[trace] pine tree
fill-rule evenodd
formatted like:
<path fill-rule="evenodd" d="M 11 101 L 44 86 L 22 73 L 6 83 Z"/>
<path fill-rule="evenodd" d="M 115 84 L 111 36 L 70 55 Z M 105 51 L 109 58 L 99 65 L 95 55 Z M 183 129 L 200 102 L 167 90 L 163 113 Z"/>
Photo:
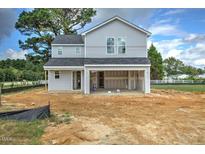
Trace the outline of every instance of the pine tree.
<path fill-rule="evenodd" d="M 164 76 L 163 65 L 163 60 L 161 55 L 160 52 L 157 51 L 156 47 L 152 44 L 148 50 L 148 57 L 151 63 L 151 69 L 150 67 L 151 75 L 150 73 L 151 79 L 152 80 L 162 80 Z"/>

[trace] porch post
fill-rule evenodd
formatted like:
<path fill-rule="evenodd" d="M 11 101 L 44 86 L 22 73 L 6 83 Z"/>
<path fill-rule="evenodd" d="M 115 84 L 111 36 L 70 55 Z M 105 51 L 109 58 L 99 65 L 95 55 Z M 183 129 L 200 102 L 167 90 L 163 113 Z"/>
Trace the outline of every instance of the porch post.
<path fill-rule="evenodd" d="M 128 87 L 129 91 L 131 88 L 130 75 L 130 71 L 128 71 Z"/>
<path fill-rule="evenodd" d="M 144 72 L 144 84 L 145 88 L 144 86 L 145 90 L 144 88 L 145 92 L 146 93 L 150 93 L 150 67 L 147 67 Z"/>
<path fill-rule="evenodd" d="M 46 84 L 47 78 L 47 71 L 45 69 L 45 90 L 47 90 L 47 82 Z"/>
<path fill-rule="evenodd" d="M 84 73 L 85 72 L 81 71 L 81 91 L 83 91 L 84 87 Z"/>
<path fill-rule="evenodd" d="M 84 71 L 84 93 L 86 94 L 90 94 L 90 71 L 89 70 L 85 68 Z"/>

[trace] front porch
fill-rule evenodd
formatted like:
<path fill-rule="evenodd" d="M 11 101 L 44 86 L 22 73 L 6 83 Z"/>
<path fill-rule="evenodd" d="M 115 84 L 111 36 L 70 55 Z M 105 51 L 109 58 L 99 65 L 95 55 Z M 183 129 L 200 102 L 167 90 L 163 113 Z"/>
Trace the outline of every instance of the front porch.
<path fill-rule="evenodd" d="M 84 69 L 84 92 L 85 94 L 96 93 L 107 93 L 111 94 L 111 93 L 115 94 L 124 93 L 134 92 L 143 93 L 149 93 L 150 91 L 150 81 L 149 77 L 150 69 L 149 67 L 131 67 L 133 66 L 127 67 L 119 67 L 119 66 L 115 68 L 111 67 L 104 68 L 106 67 L 88 67 Z"/>
<path fill-rule="evenodd" d="M 143 96 L 144 94 L 144 92 L 142 91 L 137 90 L 121 89 L 104 89 L 100 88 L 94 91 L 91 91 L 91 94 L 94 95 L 101 95 L 110 96 L 121 95 L 125 96 L 123 95 L 127 96 L 125 95 L 130 95 Z"/>
<path fill-rule="evenodd" d="M 104 90 L 111 91 L 117 91 L 119 92 L 123 90 L 129 90 L 144 91 L 144 71 L 91 71 L 90 74 L 90 91 L 92 92 Z"/>

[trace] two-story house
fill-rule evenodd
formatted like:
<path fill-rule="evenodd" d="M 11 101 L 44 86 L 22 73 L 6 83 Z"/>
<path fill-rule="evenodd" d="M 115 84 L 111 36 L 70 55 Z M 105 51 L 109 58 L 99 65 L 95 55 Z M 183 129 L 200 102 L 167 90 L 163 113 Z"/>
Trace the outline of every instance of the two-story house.
<path fill-rule="evenodd" d="M 93 91 L 97 91 L 99 89 L 109 89 L 113 90 L 122 89 L 142 91 L 146 93 L 150 93 L 150 64 L 147 53 L 147 39 L 151 34 L 151 33 L 117 16 L 116 16 L 84 32 L 80 35 L 61 35 L 56 37 L 52 43 L 52 55 L 48 62 L 44 65 L 44 69 L 48 72 L 48 91 L 70 91 L 79 90 L 87 94 Z"/>

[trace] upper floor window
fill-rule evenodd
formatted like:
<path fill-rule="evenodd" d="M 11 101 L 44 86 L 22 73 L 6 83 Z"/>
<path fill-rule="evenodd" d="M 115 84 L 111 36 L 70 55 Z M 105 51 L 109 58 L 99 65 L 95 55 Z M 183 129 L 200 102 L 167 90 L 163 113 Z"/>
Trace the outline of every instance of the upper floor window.
<path fill-rule="evenodd" d="M 55 71 L 55 79 L 59 79 L 60 77 L 59 71 Z"/>
<path fill-rule="evenodd" d="M 58 48 L 58 55 L 62 55 L 63 48 L 62 50 L 62 48 Z"/>
<path fill-rule="evenodd" d="M 121 38 L 118 38 L 117 46 L 118 45 L 117 47 L 118 53 L 119 54 L 125 54 L 126 52 L 126 43 L 125 39 L 120 37 Z"/>
<path fill-rule="evenodd" d="M 110 37 L 111 38 L 107 38 L 107 53 L 110 54 L 114 54 L 115 50 L 115 45 L 114 38 Z"/>
<path fill-rule="evenodd" d="M 81 48 L 80 47 L 76 47 L 76 54 L 79 55 L 81 54 Z"/>

